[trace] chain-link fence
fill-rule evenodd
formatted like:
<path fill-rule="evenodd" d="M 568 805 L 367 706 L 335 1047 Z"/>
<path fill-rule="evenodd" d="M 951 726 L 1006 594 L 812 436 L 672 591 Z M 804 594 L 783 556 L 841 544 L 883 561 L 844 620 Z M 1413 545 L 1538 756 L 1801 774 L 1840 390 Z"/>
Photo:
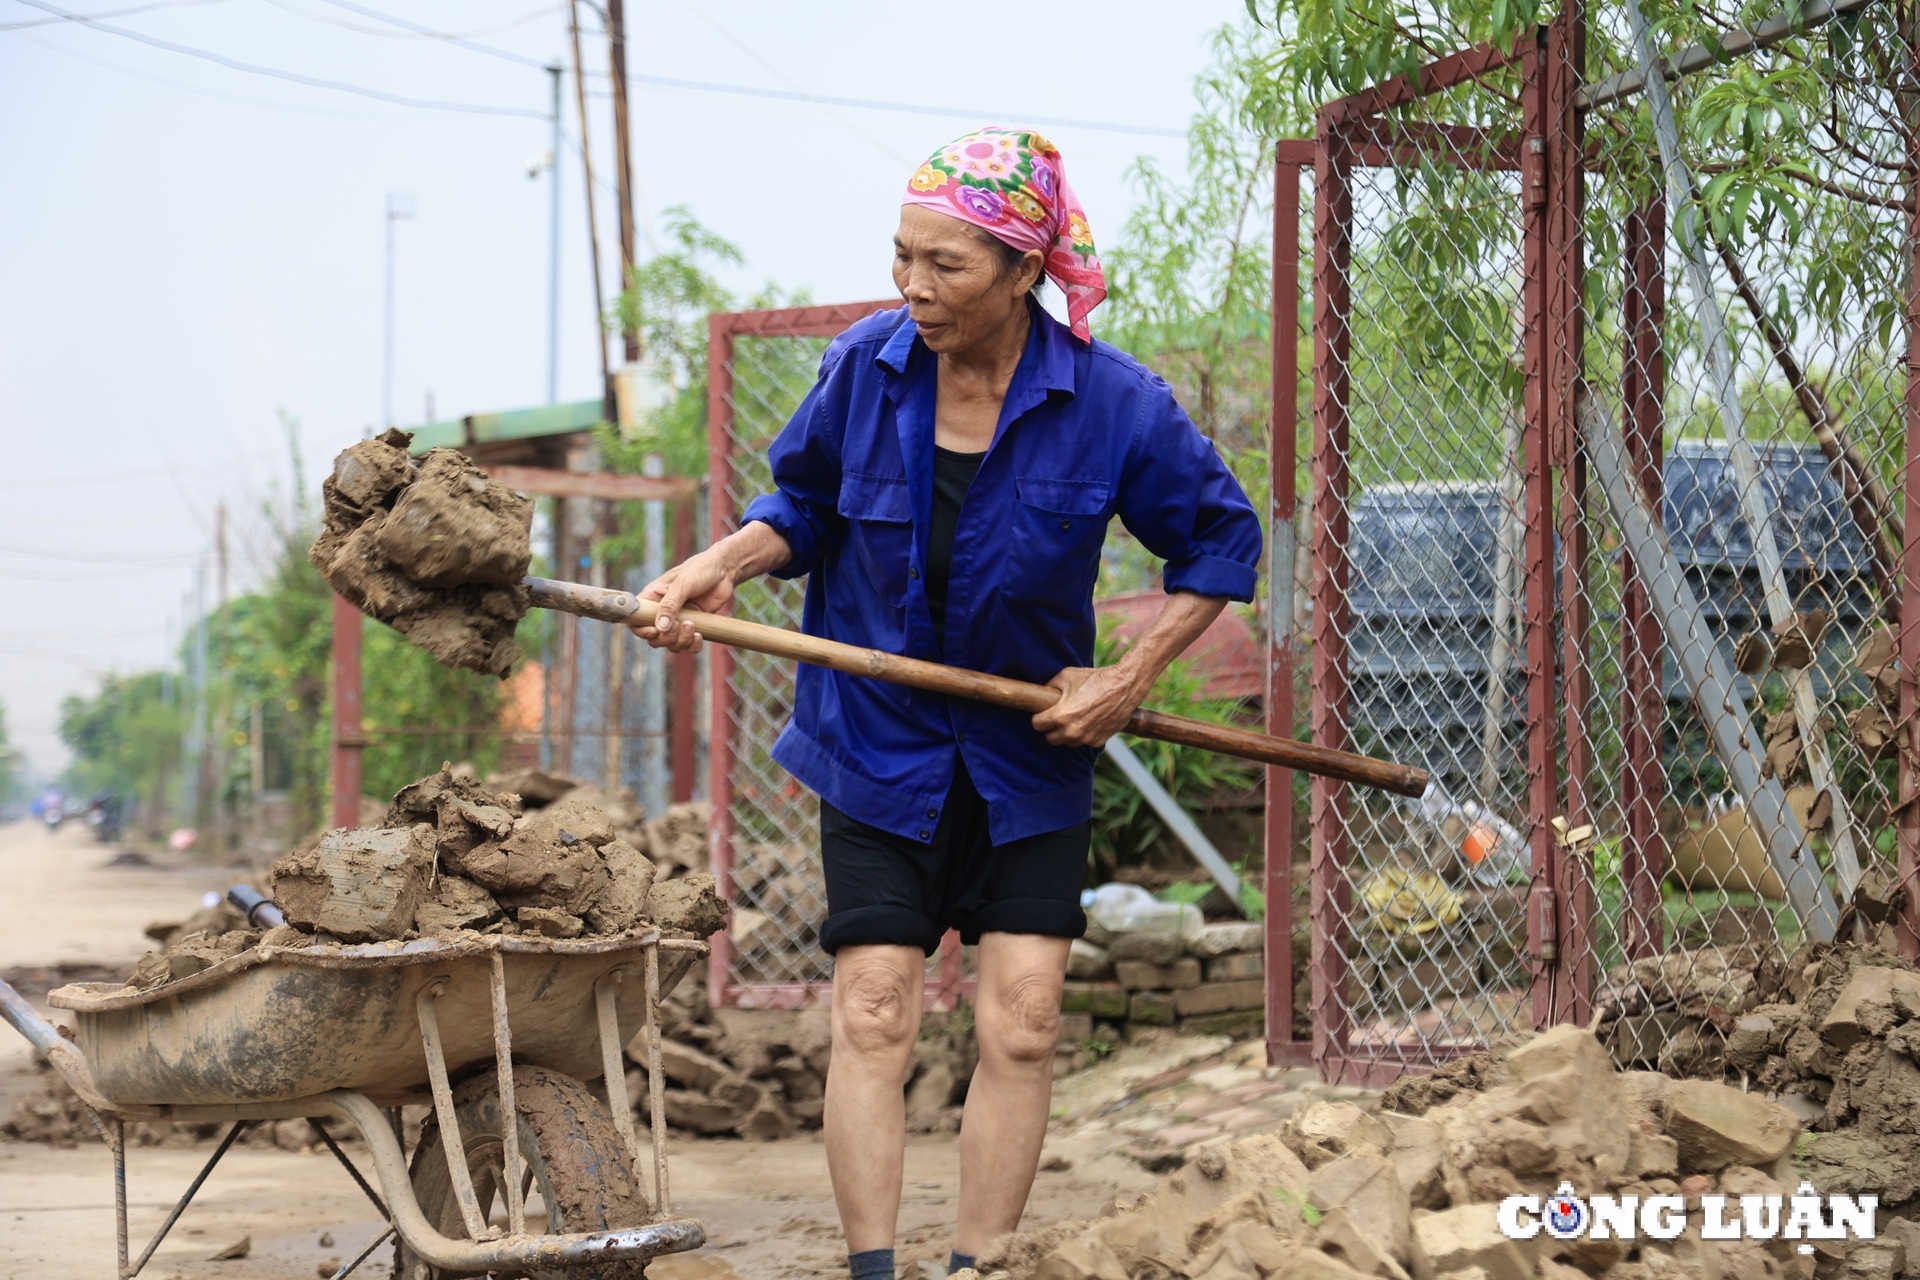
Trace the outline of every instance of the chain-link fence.
<path fill-rule="evenodd" d="M 772 760 L 772 747 L 791 714 L 795 673 L 792 663 L 741 649 L 709 648 L 711 710 L 709 791 L 713 807 L 712 852 L 714 874 L 733 909 L 728 933 L 716 936 L 712 969 L 714 997 L 720 1003 L 788 1007 L 825 1000 L 832 973 L 830 958 L 820 949 L 816 928 L 827 912 L 818 841 L 818 799 Z M 773 488 L 765 451 L 814 383 L 821 357 L 832 337 L 888 302 L 713 315 L 709 351 L 710 535 L 715 541 L 738 528 L 739 515 L 753 498 Z M 734 612 L 757 623 L 799 629 L 804 582 L 763 577 L 742 588 Z M 959 956 L 951 940 L 929 964 L 928 1000 L 950 999 L 959 981 Z"/>
<path fill-rule="evenodd" d="M 1479 47 L 1323 108 L 1313 143 L 1281 143 L 1282 192 L 1309 193 L 1279 218 L 1311 216 L 1311 724 L 1317 740 L 1426 765 L 1437 785 L 1415 804 L 1316 779 L 1311 788 L 1314 1055 L 1328 1074 L 1378 1082 L 1521 1028 L 1596 1016 L 1621 1061 L 1695 1069 L 1715 1057 L 1753 975 L 1804 938 L 1864 927 L 1910 948 L 1912 822 L 1901 807 L 1897 612 L 1910 552 L 1902 523 L 1909 423 L 1905 291 L 1913 275 L 1912 140 L 1892 93 L 1909 57 L 1890 6 L 1854 4 L 1840 23 L 1797 34 L 1784 23 L 1710 32 L 1695 9 L 1661 12 L 1649 48 L 1687 73 L 1647 91 L 1629 3 L 1564 15 L 1507 47 Z M 1276 239 L 1276 317 L 1298 304 L 1289 226 Z M 1290 364 L 1276 362 L 1276 405 L 1291 401 Z"/>

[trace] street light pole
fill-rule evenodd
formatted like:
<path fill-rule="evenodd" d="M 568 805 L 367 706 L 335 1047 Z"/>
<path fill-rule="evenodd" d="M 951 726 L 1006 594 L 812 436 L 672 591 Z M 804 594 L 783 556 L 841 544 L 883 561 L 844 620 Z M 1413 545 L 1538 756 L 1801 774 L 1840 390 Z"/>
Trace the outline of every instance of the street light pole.
<path fill-rule="evenodd" d="M 384 348 L 383 355 L 382 430 L 393 427 L 392 400 L 393 366 L 395 222 L 413 219 L 415 210 L 412 193 L 389 192 L 387 196 L 385 238 Z"/>
<path fill-rule="evenodd" d="M 561 145 L 561 117 L 562 67 L 556 64 L 548 66 L 552 90 L 551 141 L 548 162 L 550 185 L 549 309 L 547 403 L 558 403 L 561 193 L 558 157 Z"/>

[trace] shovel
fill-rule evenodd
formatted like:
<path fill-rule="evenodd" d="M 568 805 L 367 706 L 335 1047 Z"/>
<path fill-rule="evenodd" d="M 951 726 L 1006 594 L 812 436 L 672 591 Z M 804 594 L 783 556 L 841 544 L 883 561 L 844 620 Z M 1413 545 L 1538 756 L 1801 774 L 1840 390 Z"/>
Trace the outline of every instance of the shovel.
<path fill-rule="evenodd" d="M 1049 708 L 1063 695 L 1051 687 L 854 646 L 759 623 L 682 608 L 677 615 L 708 640 L 738 648 L 929 691 L 976 700 L 1032 714 Z M 1428 788 L 1429 773 L 1409 765 L 1142 708 L 1134 711 L 1122 731 L 1135 736 L 1176 743 L 1417 798 Z M 620 625 L 651 625 L 658 612 L 657 603 L 620 591 L 534 577 L 523 579 L 535 606 Z"/>

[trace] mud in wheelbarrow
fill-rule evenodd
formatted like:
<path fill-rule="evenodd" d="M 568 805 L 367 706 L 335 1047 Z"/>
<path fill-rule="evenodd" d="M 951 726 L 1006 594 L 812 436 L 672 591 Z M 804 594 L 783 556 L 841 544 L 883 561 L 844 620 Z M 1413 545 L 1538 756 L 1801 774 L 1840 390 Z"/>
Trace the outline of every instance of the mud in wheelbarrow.
<path fill-rule="evenodd" d="M 145 992 L 107 984 L 73 984 L 50 993 L 49 1002 L 75 1018 L 70 1042 L 0 982 L 0 1012 L 48 1055 L 82 1099 L 98 1112 L 116 1163 L 121 1275 L 136 1275 L 241 1130 L 256 1121 L 331 1117 L 350 1123 L 368 1144 L 378 1193 L 318 1124 L 313 1127 L 389 1221 L 388 1232 L 335 1275 L 346 1276 L 390 1233 L 400 1237 L 396 1275 L 419 1278 L 476 1273 L 624 1278 L 642 1276 L 646 1258 L 703 1244 L 701 1224 L 672 1214 L 667 1191 L 657 1001 L 707 951 L 704 942 L 661 938 L 649 928 L 611 937 L 571 940 L 467 934 L 405 942 L 314 948 L 256 948 L 185 979 Z M 130 1262 L 125 1212 L 125 1120 L 231 1121 L 234 1126 L 142 1256 Z M 622 1047 L 643 1030 L 650 1057 L 650 1142 L 644 1151 L 627 1102 Z M 432 1119 L 410 1159 L 401 1141 L 397 1107 L 430 1103 Z M 526 1203 L 537 1188 L 550 1230 L 529 1234 Z M 605 1080 L 604 1101 L 582 1081 Z"/>

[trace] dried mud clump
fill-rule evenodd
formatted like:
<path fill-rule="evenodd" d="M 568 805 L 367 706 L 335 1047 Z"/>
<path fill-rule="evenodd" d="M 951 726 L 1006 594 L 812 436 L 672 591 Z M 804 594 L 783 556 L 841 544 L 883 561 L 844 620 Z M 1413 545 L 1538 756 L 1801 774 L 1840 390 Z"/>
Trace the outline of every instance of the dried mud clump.
<path fill-rule="evenodd" d="M 979 1276 L 1012 1280 L 1174 1280 L 1360 1280 L 1365 1277 L 1431 1280 L 1724 1280 L 1736 1277 L 1904 1276 L 1905 1245 L 1890 1222 L 1875 1239 L 1823 1241 L 1820 1260 L 1800 1254 L 1791 1239 L 1724 1239 L 1709 1230 L 1704 1196 L 1792 1196 L 1801 1177 L 1794 1163 L 1801 1121 L 1781 1103 L 1722 1083 L 1619 1071 L 1592 1032 L 1563 1025 L 1509 1048 L 1502 1058 L 1456 1074 L 1452 1097 L 1411 1099 L 1428 1107 L 1418 1117 L 1337 1099 L 1307 1106 L 1275 1133 L 1217 1139 L 1192 1149 L 1185 1166 L 1142 1196 L 1117 1198 L 1100 1217 L 997 1239 L 979 1256 Z M 1498 1206 L 1508 1195 L 1543 1195 L 1565 1182 L 1580 1196 L 1669 1196 L 1686 1225 L 1677 1239 L 1603 1237 L 1509 1239 L 1497 1227 Z"/>
<path fill-rule="evenodd" d="M 531 502 L 491 479 L 458 451 L 436 447 L 417 462 L 408 454 L 409 434 L 393 429 L 341 451 L 323 488 L 323 528 L 308 555 L 334 589 L 367 614 L 392 626 L 443 663 L 505 678 L 521 656 L 513 632 L 530 604 L 521 580 L 530 566 Z"/>

